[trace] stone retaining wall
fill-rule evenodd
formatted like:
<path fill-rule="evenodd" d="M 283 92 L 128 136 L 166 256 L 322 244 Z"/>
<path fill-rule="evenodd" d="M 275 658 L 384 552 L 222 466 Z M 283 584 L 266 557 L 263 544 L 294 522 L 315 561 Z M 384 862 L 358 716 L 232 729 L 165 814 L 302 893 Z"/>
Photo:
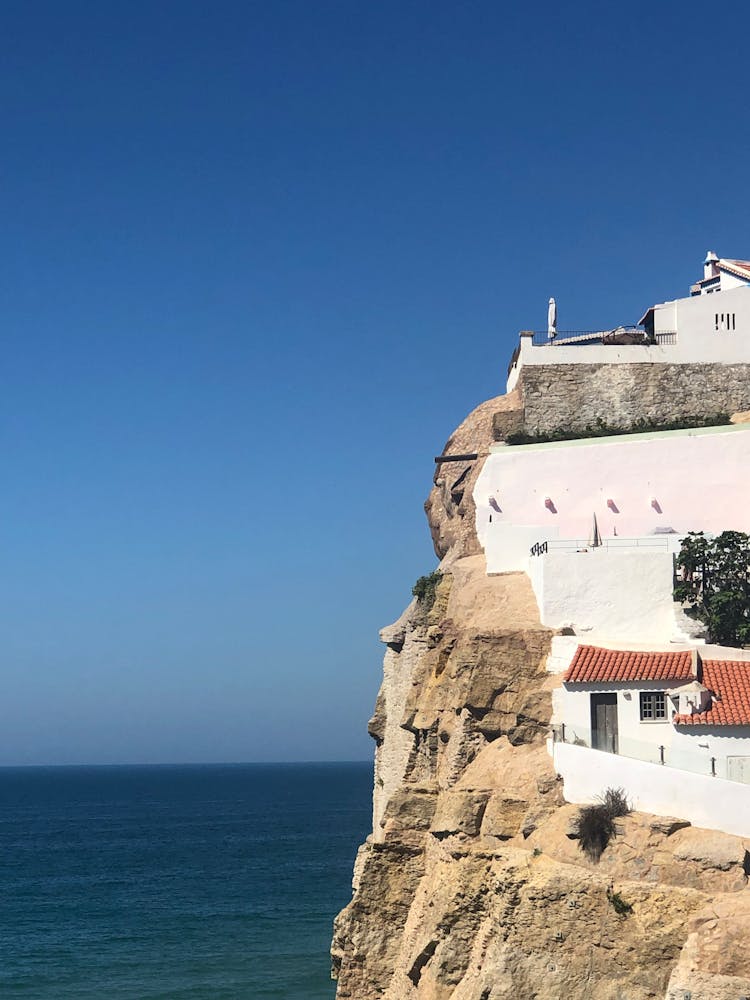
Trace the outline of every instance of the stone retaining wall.
<path fill-rule="evenodd" d="M 519 385 L 523 406 L 523 430 L 529 434 L 549 433 L 561 428 L 576 431 L 595 426 L 599 419 L 611 427 L 629 428 L 640 419 L 664 422 L 725 412 L 729 414 L 750 409 L 750 364 L 592 364 L 527 366 L 520 372 Z"/>

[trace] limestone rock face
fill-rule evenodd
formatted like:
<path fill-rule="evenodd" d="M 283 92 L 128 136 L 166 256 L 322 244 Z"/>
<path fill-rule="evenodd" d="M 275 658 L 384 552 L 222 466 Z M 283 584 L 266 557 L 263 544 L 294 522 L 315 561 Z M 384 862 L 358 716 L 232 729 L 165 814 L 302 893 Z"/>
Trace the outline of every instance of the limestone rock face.
<path fill-rule="evenodd" d="M 447 442 L 447 454 L 478 453 L 478 460 L 439 466 L 426 508 L 443 575 L 432 607 L 414 599 L 397 622 L 380 633 L 385 646 L 383 681 L 368 728 L 376 744 L 372 832 L 355 861 L 352 901 L 336 919 L 331 953 L 339 1000 L 642 1000 L 685 1000 L 732 1000 L 750 993 L 750 896 L 746 890 L 750 858 L 742 838 L 692 828 L 682 820 L 635 813 L 617 820 L 618 832 L 595 865 L 581 850 L 576 828 L 578 807 L 565 803 L 546 746 L 554 679 L 544 668 L 553 633 L 540 624 L 533 593 L 525 573 L 488 577 L 475 533 L 471 491 L 497 427 L 513 425 L 519 398 L 501 397 L 479 406 Z"/>

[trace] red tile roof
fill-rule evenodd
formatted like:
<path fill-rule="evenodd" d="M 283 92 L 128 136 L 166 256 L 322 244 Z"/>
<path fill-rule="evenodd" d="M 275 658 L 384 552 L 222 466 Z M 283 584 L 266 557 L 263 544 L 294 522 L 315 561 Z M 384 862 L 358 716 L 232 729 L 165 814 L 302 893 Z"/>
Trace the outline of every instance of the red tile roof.
<path fill-rule="evenodd" d="M 733 273 L 745 278 L 750 278 L 750 262 L 730 259 L 722 259 L 716 262 L 718 266 Z"/>
<path fill-rule="evenodd" d="M 710 708 L 704 712 L 691 715 L 675 715 L 672 722 L 676 725 L 704 726 L 709 725 L 750 725 L 750 662 L 724 661 L 702 661 L 702 683 L 716 696 L 712 701 Z"/>
<path fill-rule="evenodd" d="M 590 646 L 579 646 L 562 681 L 569 683 L 616 682 L 647 680 L 691 680 L 695 675 L 693 653 L 689 650 L 677 652 L 644 652 L 611 650 Z"/>

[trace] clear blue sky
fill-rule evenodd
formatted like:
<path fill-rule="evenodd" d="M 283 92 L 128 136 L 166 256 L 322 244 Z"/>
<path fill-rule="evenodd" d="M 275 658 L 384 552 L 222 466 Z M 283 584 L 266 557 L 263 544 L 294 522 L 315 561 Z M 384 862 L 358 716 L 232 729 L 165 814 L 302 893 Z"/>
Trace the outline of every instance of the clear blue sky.
<path fill-rule="evenodd" d="M 372 753 L 365 729 L 381 674 L 377 629 L 399 615 L 415 578 L 436 565 L 422 509 L 437 454 L 451 430 L 475 404 L 500 391 L 519 328 L 544 328 L 548 295 L 557 296 L 562 329 L 635 322 L 648 304 L 686 293 L 708 247 L 725 256 L 750 257 L 747 58 L 748 3 L 698 4 L 359 2 L 5 3 L 0 12 L 0 195 L 2 240 L 0 406 L 3 691 L 0 700 L 0 763 L 360 759 Z"/>

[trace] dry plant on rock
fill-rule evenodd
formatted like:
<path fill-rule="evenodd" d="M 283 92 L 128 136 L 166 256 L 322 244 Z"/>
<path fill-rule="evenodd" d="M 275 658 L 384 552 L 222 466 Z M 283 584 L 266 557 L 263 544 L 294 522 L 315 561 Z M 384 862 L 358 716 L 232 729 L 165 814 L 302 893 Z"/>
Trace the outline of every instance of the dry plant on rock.
<path fill-rule="evenodd" d="M 624 789 L 620 788 L 607 788 L 594 804 L 581 807 L 578 814 L 575 827 L 580 847 L 594 863 L 598 862 L 602 854 L 617 831 L 615 820 L 628 814 L 631 810 Z"/>

